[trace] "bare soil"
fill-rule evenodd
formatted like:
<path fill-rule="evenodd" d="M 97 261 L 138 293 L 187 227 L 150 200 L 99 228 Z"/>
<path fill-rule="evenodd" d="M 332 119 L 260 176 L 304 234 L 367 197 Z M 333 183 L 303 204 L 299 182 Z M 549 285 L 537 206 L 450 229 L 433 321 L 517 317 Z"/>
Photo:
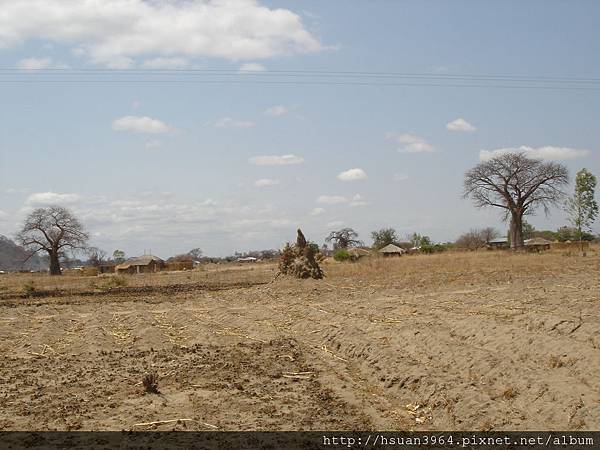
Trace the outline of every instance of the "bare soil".
<path fill-rule="evenodd" d="M 209 270 L 165 276 L 130 276 L 124 286 L 114 287 L 103 279 L 60 279 L 2 276 L 0 285 L 0 430 L 174 430 L 339 430 L 362 429 L 409 430 L 600 430 L 600 315 L 600 254 L 592 249 L 586 257 L 565 253 L 517 254 L 489 252 L 363 260 L 357 264 L 325 263 L 326 280 L 273 279 L 276 269 L 272 264 Z M 157 373 L 159 394 L 146 393 L 141 380 L 149 373 Z M 31 279 L 37 288 L 30 292 Z"/>

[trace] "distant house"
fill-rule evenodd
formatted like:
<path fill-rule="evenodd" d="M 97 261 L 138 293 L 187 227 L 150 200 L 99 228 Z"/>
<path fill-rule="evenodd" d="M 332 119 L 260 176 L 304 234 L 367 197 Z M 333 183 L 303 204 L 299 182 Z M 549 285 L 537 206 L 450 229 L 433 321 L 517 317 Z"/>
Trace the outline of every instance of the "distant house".
<path fill-rule="evenodd" d="M 524 241 L 524 244 L 527 250 L 533 251 L 537 251 L 546 250 L 550 249 L 552 242 L 543 238 L 538 237 L 530 239 Z"/>
<path fill-rule="evenodd" d="M 111 273 L 115 273 L 115 270 L 116 266 L 117 265 L 108 263 L 106 264 L 102 264 L 97 267 L 100 274 Z"/>
<path fill-rule="evenodd" d="M 407 252 L 403 249 L 393 244 L 389 244 L 379 250 L 379 253 L 386 257 L 395 256 L 400 256 Z"/>
<path fill-rule="evenodd" d="M 242 258 L 237 258 L 236 262 L 251 263 L 258 261 L 258 259 L 254 257 L 240 257 Z"/>
<path fill-rule="evenodd" d="M 133 258 L 115 267 L 116 272 L 121 274 L 126 273 L 134 274 L 135 273 L 154 273 L 160 271 L 165 267 L 165 262 L 161 259 L 153 255 L 146 255 L 135 258 Z"/>
<path fill-rule="evenodd" d="M 368 250 L 363 248 L 351 248 L 347 250 L 347 251 L 350 256 L 351 260 L 357 260 L 363 257 L 372 255 L 370 254 L 372 253 Z"/>
<path fill-rule="evenodd" d="M 505 249 L 509 248 L 509 243 L 507 238 L 496 238 L 498 239 L 493 239 L 487 242 L 487 248 L 491 250 L 500 249 Z"/>

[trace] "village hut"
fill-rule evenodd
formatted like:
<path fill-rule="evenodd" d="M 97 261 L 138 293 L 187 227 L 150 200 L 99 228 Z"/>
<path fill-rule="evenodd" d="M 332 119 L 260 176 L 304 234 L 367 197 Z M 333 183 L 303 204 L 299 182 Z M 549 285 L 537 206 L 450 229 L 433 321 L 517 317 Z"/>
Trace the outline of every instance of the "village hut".
<path fill-rule="evenodd" d="M 379 250 L 379 253 L 386 257 L 398 256 L 398 257 L 402 255 L 407 252 L 405 250 L 393 244 L 389 244 Z"/>
<path fill-rule="evenodd" d="M 540 237 L 529 239 L 524 241 L 525 248 L 529 251 L 538 251 L 546 250 L 550 249 L 552 242 Z"/>
<path fill-rule="evenodd" d="M 129 274 L 140 273 L 153 273 L 158 272 L 165 267 L 165 262 L 156 256 L 152 255 L 145 255 L 139 257 L 133 258 L 123 263 L 116 266 L 116 272 L 120 274 L 129 273 Z"/>
<path fill-rule="evenodd" d="M 368 250 L 363 248 L 351 248 L 347 250 L 347 251 L 351 259 L 355 261 L 358 260 L 363 257 L 372 255 L 370 254 L 372 253 Z"/>
<path fill-rule="evenodd" d="M 505 249 L 509 248 L 509 243 L 507 238 L 496 238 L 498 239 L 493 239 L 487 242 L 487 248 L 491 250 L 501 249 Z"/>

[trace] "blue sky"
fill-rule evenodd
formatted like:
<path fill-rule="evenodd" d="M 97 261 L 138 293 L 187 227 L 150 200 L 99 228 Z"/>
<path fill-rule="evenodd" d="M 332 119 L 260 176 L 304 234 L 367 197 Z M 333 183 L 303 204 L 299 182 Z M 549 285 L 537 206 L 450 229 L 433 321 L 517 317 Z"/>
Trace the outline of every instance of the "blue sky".
<path fill-rule="evenodd" d="M 470 1 L 260 1 L 246 0 L 145 2 L 141 0 L 71 1 L 61 0 L 0 0 L 0 101 L 0 234 L 13 236 L 24 216 L 34 207 L 60 203 L 75 210 L 91 232 L 92 243 L 111 252 L 118 247 L 133 256 L 149 249 L 163 257 L 198 247 L 213 255 L 279 246 L 294 237 L 297 226 L 318 243 L 333 229 L 350 225 L 369 243 L 371 230 L 393 226 L 401 236 L 416 231 L 440 241 L 452 240 L 472 227 L 489 226 L 505 229 L 497 210 L 477 210 L 461 196 L 463 174 L 490 151 L 519 147 L 535 156 L 564 162 L 573 174 L 583 166 L 600 176 L 599 82 L 542 83 L 540 77 L 600 78 L 600 41 L 597 29 L 600 5 L 593 1 L 480 2 Z M 377 78 L 357 76 L 357 72 L 430 74 L 439 78 L 426 82 L 443 86 L 405 86 L 414 80 Z M 527 220 L 539 228 L 555 229 L 567 222 L 563 212 L 555 209 L 547 219 L 542 213 Z M 229 80 L 235 83 L 190 83 L 194 76 L 180 70 L 226 70 L 222 76 L 201 75 L 204 80 Z M 460 74 L 494 76 L 490 82 L 452 80 Z M 501 87 L 455 87 L 451 84 L 484 84 Z M 529 81 L 503 81 L 502 77 L 534 77 Z M 47 83 L 50 79 L 77 80 L 71 83 Z M 129 77 L 144 83 L 113 82 Z M 330 72 L 317 77 L 304 71 Z M 273 84 L 249 82 L 269 79 Z M 351 72 L 345 77 L 331 72 Z"/>

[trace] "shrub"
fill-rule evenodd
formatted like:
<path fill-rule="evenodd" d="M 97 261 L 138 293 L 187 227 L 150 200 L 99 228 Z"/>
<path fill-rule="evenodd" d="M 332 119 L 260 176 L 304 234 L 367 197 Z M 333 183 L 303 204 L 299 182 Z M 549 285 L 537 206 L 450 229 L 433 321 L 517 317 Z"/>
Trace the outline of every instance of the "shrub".
<path fill-rule="evenodd" d="M 107 289 L 108 288 L 117 287 L 121 287 L 125 286 L 129 283 L 128 282 L 127 278 L 121 275 L 117 275 L 115 276 L 111 276 L 108 280 L 106 284 Z"/>
<path fill-rule="evenodd" d="M 23 291 L 26 295 L 30 296 L 35 294 L 36 290 L 36 288 L 33 280 L 29 280 L 23 284 Z"/>
<path fill-rule="evenodd" d="M 333 257 L 335 261 L 341 262 L 349 260 L 352 257 L 346 249 L 339 249 L 334 253 Z"/>
<path fill-rule="evenodd" d="M 142 381 L 145 393 L 159 394 L 160 393 L 158 389 L 158 376 L 154 371 L 153 373 L 149 373 L 145 375 Z"/>

